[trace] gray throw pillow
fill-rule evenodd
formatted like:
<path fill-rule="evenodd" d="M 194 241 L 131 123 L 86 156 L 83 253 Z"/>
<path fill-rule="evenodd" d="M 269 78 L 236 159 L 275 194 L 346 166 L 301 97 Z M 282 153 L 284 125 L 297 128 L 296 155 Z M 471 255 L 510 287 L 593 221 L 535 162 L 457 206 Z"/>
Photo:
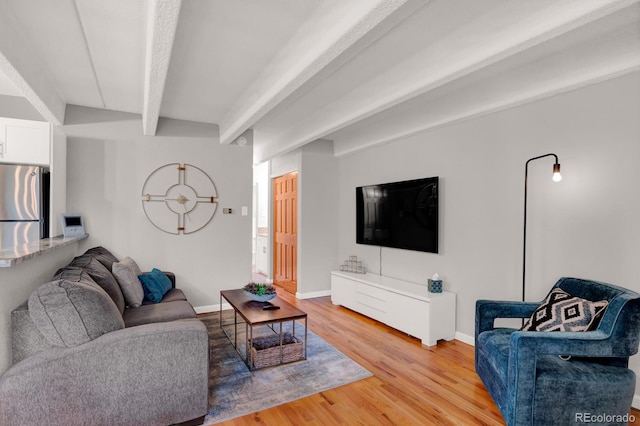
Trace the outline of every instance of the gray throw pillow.
<path fill-rule="evenodd" d="M 84 282 L 73 282 L 60 279 L 42 285 L 32 293 L 28 300 L 29 314 L 33 322 L 49 343 L 56 346 L 71 347 L 86 343 L 106 333 L 124 328 L 123 319 L 116 305 L 103 289 L 97 285 Z"/>
<path fill-rule="evenodd" d="M 126 257 L 119 262 L 113 263 L 112 267 L 113 273 L 122 291 L 127 306 L 134 307 L 139 307 L 142 303 L 144 297 L 144 293 L 142 285 L 138 277 L 141 273 L 140 269 L 134 260 L 129 257 Z"/>

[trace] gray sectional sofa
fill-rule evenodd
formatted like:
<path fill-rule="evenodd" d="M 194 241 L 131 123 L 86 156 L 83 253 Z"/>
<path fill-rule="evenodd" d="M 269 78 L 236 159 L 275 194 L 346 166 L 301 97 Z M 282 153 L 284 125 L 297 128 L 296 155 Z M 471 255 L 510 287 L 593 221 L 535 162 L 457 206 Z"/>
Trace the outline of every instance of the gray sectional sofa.
<path fill-rule="evenodd" d="M 113 266 L 119 260 L 103 247 L 96 247 L 77 257 L 67 266 L 56 272 L 52 281 L 42 285 L 31 294 L 30 298 L 12 312 L 12 340 L 13 365 L 0 379 L 0 425 L 46 424 L 51 425 L 169 425 L 201 418 L 207 413 L 209 365 L 208 332 L 182 291 L 175 287 L 175 275 L 166 273 L 172 286 L 159 303 L 142 302 L 139 306 L 128 306 L 120 284 L 113 274 Z"/>

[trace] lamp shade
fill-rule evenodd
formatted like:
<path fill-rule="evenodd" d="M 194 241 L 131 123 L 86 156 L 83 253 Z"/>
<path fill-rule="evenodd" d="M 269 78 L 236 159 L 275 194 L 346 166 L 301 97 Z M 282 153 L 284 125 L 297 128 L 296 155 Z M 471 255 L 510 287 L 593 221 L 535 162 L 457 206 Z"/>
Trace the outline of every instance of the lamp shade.
<path fill-rule="evenodd" d="M 555 163 L 553 166 L 553 174 L 552 178 L 554 182 L 558 182 L 562 180 L 562 176 L 560 172 L 560 165 L 559 163 Z"/>

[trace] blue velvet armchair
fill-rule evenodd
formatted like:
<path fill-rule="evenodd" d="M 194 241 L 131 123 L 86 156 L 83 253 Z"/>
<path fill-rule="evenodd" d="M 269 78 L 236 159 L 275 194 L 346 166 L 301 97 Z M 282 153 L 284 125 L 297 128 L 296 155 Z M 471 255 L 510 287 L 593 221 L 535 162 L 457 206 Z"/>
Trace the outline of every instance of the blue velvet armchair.
<path fill-rule="evenodd" d="M 475 345 L 475 365 L 476 371 L 509 426 L 522 425 L 562 425 L 588 423 L 593 424 L 627 424 L 635 387 L 635 373 L 628 368 L 628 358 L 637 352 L 640 338 L 640 295 L 623 288 L 594 281 L 572 278 L 561 278 L 552 289 L 559 288 L 572 295 L 591 301 L 607 300 L 608 304 L 597 327 L 589 331 L 521 331 L 511 328 L 494 328 L 494 320 L 498 318 L 529 318 L 540 303 L 478 300 L 476 304 Z"/>

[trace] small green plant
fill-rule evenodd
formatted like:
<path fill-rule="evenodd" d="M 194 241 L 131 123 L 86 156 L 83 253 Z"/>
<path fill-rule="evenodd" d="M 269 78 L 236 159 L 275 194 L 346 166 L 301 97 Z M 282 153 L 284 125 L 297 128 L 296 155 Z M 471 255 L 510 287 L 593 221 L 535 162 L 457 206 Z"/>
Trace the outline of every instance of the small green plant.
<path fill-rule="evenodd" d="M 274 286 L 270 284 L 255 282 L 251 282 L 244 286 L 243 290 L 258 296 L 276 294 L 276 290 Z"/>

